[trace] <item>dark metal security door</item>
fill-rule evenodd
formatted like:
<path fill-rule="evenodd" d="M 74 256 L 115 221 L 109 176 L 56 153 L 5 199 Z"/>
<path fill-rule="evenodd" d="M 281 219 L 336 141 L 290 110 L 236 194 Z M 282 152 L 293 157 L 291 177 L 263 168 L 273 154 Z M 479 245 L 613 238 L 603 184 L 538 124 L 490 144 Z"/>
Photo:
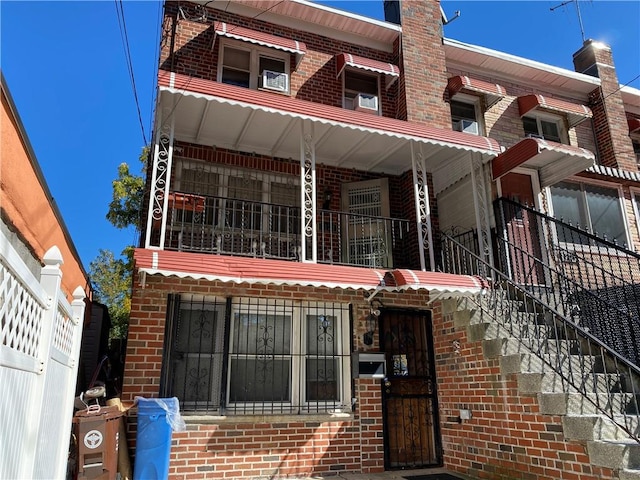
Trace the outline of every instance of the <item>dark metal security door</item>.
<path fill-rule="evenodd" d="M 384 311 L 381 317 L 381 344 L 386 354 L 387 362 L 387 378 L 383 385 L 383 402 L 385 426 L 385 468 L 412 468 L 442 465 L 441 443 L 439 434 L 436 384 L 433 357 L 430 312 Z"/>

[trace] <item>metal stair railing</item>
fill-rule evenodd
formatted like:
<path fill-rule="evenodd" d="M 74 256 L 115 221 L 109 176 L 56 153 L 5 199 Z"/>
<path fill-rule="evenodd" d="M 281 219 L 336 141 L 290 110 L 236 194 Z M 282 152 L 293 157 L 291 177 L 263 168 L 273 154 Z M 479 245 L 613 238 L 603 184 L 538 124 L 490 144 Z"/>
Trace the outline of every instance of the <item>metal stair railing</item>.
<path fill-rule="evenodd" d="M 613 422 L 635 441 L 640 444 L 638 428 L 638 414 L 640 410 L 640 369 L 612 349 L 580 325 L 515 282 L 505 274 L 492 266 L 452 237 L 442 232 L 441 269 L 451 273 L 477 276 L 487 280 L 489 286 L 483 294 L 467 299 L 470 310 L 475 310 L 474 323 L 484 324 L 488 328 L 497 329 L 496 335 L 516 339 L 521 360 L 536 368 L 537 372 L 555 375 L 563 392 L 573 392 L 581 394 L 582 402 L 592 405 L 595 411 Z"/>
<path fill-rule="evenodd" d="M 640 255 L 614 243 L 508 199 L 500 198 L 494 204 L 496 227 L 495 235 L 498 267 L 520 286 L 575 321 L 618 353 L 636 365 L 640 365 L 640 284 L 633 282 L 640 281 Z"/>

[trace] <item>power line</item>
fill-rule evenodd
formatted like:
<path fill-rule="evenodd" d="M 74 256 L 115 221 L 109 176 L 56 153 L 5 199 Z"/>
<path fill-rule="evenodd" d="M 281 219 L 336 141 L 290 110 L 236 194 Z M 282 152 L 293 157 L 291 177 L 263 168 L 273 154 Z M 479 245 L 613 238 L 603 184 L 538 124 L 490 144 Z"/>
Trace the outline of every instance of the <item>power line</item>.
<path fill-rule="evenodd" d="M 125 53 L 125 57 L 132 88 L 140 125 L 145 146 L 148 144 L 141 113 L 137 91 L 135 83 L 134 73 L 132 63 L 128 37 L 123 7 L 122 0 L 114 0 L 115 2 L 116 11 L 122 40 Z"/>

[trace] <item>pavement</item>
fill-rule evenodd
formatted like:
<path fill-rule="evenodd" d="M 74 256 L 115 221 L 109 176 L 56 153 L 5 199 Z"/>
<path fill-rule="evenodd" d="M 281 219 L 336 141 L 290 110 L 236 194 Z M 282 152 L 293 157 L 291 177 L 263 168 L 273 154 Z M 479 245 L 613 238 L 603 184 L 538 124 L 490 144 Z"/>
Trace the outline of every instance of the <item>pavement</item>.
<path fill-rule="evenodd" d="M 350 480 L 403 480 L 407 477 L 414 476 L 424 476 L 424 480 L 428 480 L 431 475 L 434 480 L 440 480 L 446 477 L 437 474 L 447 474 L 451 476 L 450 478 L 460 478 L 460 480 L 469 479 L 457 473 L 450 472 L 445 469 L 439 468 L 434 469 L 405 470 L 395 471 L 388 471 L 380 473 L 365 474 L 347 473 L 340 473 L 338 472 L 334 475 L 316 476 L 304 478 L 300 480 L 335 480 L 339 479 Z"/>

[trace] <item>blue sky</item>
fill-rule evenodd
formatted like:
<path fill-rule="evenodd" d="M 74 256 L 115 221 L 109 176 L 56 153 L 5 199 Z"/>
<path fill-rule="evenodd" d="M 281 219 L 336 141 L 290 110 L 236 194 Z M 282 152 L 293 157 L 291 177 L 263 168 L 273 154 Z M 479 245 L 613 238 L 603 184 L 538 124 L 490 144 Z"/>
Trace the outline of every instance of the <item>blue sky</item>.
<path fill-rule="evenodd" d="M 137 172 L 139 154 L 144 142 L 127 67 L 115 3 L 111 1 L 72 2 L 2 1 L 0 5 L 0 65 L 46 179 L 86 268 L 102 248 L 119 254 L 125 246 L 137 242 L 135 231 L 118 231 L 105 218 L 111 195 L 111 183 L 121 162 L 128 162 Z M 550 8 L 560 5 L 562 1 L 464 1 L 444 0 L 442 5 L 449 18 L 459 9 L 462 15 L 445 27 L 445 37 L 518 55 L 572 70 L 572 55 L 583 44 L 575 4 L 571 3 L 552 12 Z M 640 1 L 587 1 L 579 2 L 586 37 L 606 42 L 612 47 L 620 82 L 640 89 Z M 124 1 L 123 7 L 143 126 L 147 140 L 151 135 L 151 122 L 157 65 L 161 3 L 153 1 Z M 382 0 L 328 1 L 322 3 L 378 19 L 383 17 Z"/>

